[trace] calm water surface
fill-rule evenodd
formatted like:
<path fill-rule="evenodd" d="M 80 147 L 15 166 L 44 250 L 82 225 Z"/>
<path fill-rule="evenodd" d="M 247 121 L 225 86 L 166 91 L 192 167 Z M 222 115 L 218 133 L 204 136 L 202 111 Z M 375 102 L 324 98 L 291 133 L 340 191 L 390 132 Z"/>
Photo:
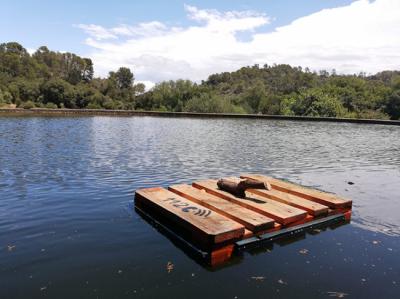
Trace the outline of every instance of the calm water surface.
<path fill-rule="evenodd" d="M 256 120 L 246 120 L 134 117 L 129 118 L 95 117 L 61 118 L 29 117 L 1 117 L 0 122 L 0 298 L 303 298 L 400 298 L 400 128 L 391 126 Z M 199 264 L 140 217 L 133 208 L 133 191 L 138 188 L 189 182 L 197 179 L 237 175 L 242 172 L 259 172 L 340 194 L 353 199 L 354 205 L 351 224 L 300 239 L 295 242 L 277 244 L 260 252 L 246 253 L 222 268 L 210 269 Z M 166 269 L 167 262 L 173 262 L 174 268 L 170 274 Z"/>

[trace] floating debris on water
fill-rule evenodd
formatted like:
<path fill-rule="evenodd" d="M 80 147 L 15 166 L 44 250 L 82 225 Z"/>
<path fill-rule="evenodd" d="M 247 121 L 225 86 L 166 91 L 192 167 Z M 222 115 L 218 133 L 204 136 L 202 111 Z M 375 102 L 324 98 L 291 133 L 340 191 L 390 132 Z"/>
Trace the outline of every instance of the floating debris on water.
<path fill-rule="evenodd" d="M 309 250 L 307 249 L 302 249 L 298 252 L 301 254 L 305 254 L 304 255 L 308 254 Z"/>
<path fill-rule="evenodd" d="M 348 295 L 347 293 L 339 292 L 327 292 L 327 293 L 330 297 L 343 298 Z"/>
<path fill-rule="evenodd" d="M 265 280 L 265 276 L 254 276 L 250 278 L 254 280 L 257 281 L 264 281 Z"/>
<path fill-rule="evenodd" d="M 279 279 L 278 282 L 280 284 L 287 285 L 287 282 L 286 282 L 281 279 Z"/>
<path fill-rule="evenodd" d="M 166 268 L 168 272 L 168 273 L 172 272 L 172 271 L 174 268 L 174 264 L 173 263 L 169 261 L 167 264 Z"/>

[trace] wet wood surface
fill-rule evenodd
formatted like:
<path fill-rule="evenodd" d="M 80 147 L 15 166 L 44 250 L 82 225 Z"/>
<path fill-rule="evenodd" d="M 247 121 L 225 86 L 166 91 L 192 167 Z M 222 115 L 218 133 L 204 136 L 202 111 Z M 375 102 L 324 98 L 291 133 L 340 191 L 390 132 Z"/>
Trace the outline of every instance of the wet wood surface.
<path fill-rule="evenodd" d="M 298 196 L 299 197 L 316 202 L 334 209 L 343 208 L 351 208 L 353 202 L 349 199 L 343 198 L 333 194 L 309 188 L 273 178 L 272 177 L 256 174 L 242 174 L 240 178 L 249 178 L 264 181 L 268 181 L 271 185 L 273 189 Z"/>
<path fill-rule="evenodd" d="M 189 185 L 182 184 L 178 185 L 169 186 L 169 190 L 179 195 L 208 208 L 244 225 L 250 231 L 257 232 L 274 227 L 274 221 L 273 219 L 263 215 L 221 198 L 208 193 L 204 190 L 197 189 Z"/>
<path fill-rule="evenodd" d="M 284 225 L 300 220 L 306 217 L 307 213 L 306 211 L 266 198 L 250 192 L 246 191 L 246 198 L 239 198 L 227 192 L 220 190 L 217 185 L 217 180 L 205 180 L 203 181 L 194 182 L 193 186 L 199 189 L 203 189 L 212 194 L 221 198 L 232 202 L 271 218 L 280 223 Z"/>
<path fill-rule="evenodd" d="M 200 235 L 199 237 L 203 239 L 208 240 L 213 243 L 219 243 L 234 239 L 241 238 L 245 230 L 244 226 L 218 213 L 163 188 L 152 188 L 137 190 L 134 199 L 143 205 L 148 206 L 170 218 L 178 225 L 192 230 Z"/>
<path fill-rule="evenodd" d="M 329 214 L 328 213 L 329 208 L 326 206 L 297 196 L 292 194 L 279 191 L 275 189 L 270 190 L 260 189 L 248 189 L 247 191 L 279 202 L 293 206 L 306 211 L 313 216 L 317 216 Z M 230 177 L 226 179 L 232 181 L 237 182 L 242 179 L 234 177 Z"/>

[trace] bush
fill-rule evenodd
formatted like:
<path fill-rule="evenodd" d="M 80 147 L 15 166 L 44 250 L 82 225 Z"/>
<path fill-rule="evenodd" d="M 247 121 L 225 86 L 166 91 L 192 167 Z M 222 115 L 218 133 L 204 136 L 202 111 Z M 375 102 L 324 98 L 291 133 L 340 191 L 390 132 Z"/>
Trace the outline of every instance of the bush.
<path fill-rule="evenodd" d="M 239 114 L 244 114 L 248 113 L 243 107 L 234 105 L 232 107 L 232 113 Z"/>
<path fill-rule="evenodd" d="M 108 99 L 104 101 L 102 105 L 103 105 L 104 108 L 110 110 L 114 109 L 115 104 L 114 103 L 111 99 Z"/>
<path fill-rule="evenodd" d="M 346 110 L 343 106 L 339 99 L 335 96 L 329 95 L 318 89 L 310 89 L 310 90 L 303 92 L 299 95 L 295 96 L 295 100 L 291 99 L 285 99 L 282 104 L 286 105 L 284 112 L 286 115 L 290 115 L 289 108 L 293 113 L 295 115 L 309 116 L 322 117 L 341 117 L 346 114 Z"/>
<path fill-rule="evenodd" d="M 102 109 L 102 108 L 98 103 L 92 102 L 91 104 L 90 102 L 86 108 L 89 109 Z"/>
<path fill-rule="evenodd" d="M 382 111 L 374 110 L 365 110 L 358 113 L 357 114 L 357 118 L 368 119 L 389 119 L 389 116 L 383 112 Z"/>
<path fill-rule="evenodd" d="M 49 102 L 43 107 L 50 109 L 56 109 L 59 107 L 57 105 L 51 102 Z"/>
<path fill-rule="evenodd" d="M 214 95 L 206 94 L 201 94 L 200 96 L 192 98 L 188 101 L 186 105 L 184 110 L 189 112 L 208 113 L 231 113 L 235 110 L 233 106 L 229 100 L 223 97 Z"/>
<path fill-rule="evenodd" d="M 389 96 L 389 97 L 387 105 L 385 111 L 386 109 L 386 113 L 389 114 L 391 119 L 395 120 L 400 119 L 400 89 L 395 91 Z"/>
<path fill-rule="evenodd" d="M 34 102 L 30 101 L 26 101 L 28 102 L 23 102 L 20 107 L 24 109 L 31 109 L 36 107 Z"/>
<path fill-rule="evenodd" d="M 12 96 L 10 92 L 6 91 L 0 89 L 0 103 L 5 104 L 11 104 L 12 98 Z"/>
<path fill-rule="evenodd" d="M 281 101 L 280 112 L 281 115 L 292 116 L 296 115 L 295 114 L 293 110 L 296 100 L 295 97 L 286 97 Z"/>
<path fill-rule="evenodd" d="M 54 103 L 61 107 L 63 106 L 67 108 L 75 108 L 75 97 L 76 99 L 75 91 L 72 85 L 65 81 L 60 79 L 53 79 L 45 82 L 41 87 L 41 91 L 43 96 L 43 100 L 45 104 L 50 103 L 48 102 Z"/>

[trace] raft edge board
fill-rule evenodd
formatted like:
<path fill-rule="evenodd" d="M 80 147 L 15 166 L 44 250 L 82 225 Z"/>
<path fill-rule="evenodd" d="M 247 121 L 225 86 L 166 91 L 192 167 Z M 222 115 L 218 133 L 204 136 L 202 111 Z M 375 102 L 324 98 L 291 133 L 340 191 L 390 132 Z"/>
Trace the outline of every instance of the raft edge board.
<path fill-rule="evenodd" d="M 145 205 L 148 205 L 162 213 L 179 226 L 186 229 L 192 230 L 200 234 L 204 238 L 215 244 L 224 242 L 242 237 L 244 234 L 244 226 L 225 217 L 219 214 L 211 212 L 207 218 L 207 222 L 199 219 L 203 216 L 195 217 L 191 217 L 190 210 L 187 212 L 179 212 L 177 207 L 176 207 L 171 204 L 162 203 L 159 198 L 162 198 L 166 196 L 171 196 L 170 198 L 176 198 L 179 202 L 181 204 L 187 203 L 188 200 L 163 188 L 149 188 L 136 190 L 135 195 L 135 202 L 138 201 Z M 210 222 L 211 219 L 217 222 L 222 222 L 225 227 L 221 226 L 213 229 Z M 192 202 L 189 202 L 186 207 L 193 207 L 199 210 L 205 208 Z M 163 192 L 163 195 L 153 196 L 157 192 Z"/>

